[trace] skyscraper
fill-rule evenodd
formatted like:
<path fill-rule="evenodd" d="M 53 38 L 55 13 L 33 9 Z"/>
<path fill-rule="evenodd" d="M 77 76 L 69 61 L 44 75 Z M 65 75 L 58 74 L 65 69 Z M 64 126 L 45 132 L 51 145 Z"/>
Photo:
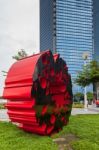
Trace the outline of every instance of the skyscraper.
<path fill-rule="evenodd" d="M 94 60 L 95 60 L 99 61 L 99 1 L 98 0 L 94 0 L 93 3 L 93 20 L 94 34 Z M 94 89 L 95 87 L 95 90 L 97 99 L 99 99 L 99 83 L 98 81 L 95 85 Z"/>
<path fill-rule="evenodd" d="M 92 60 L 93 48 L 93 11 L 92 13 L 93 8 L 93 4 L 92 0 L 41 0 L 40 3 L 40 49 L 42 50 L 51 48 L 50 49 L 54 52 L 58 52 L 66 61 L 69 68 L 69 71 L 72 77 L 72 80 L 76 78 L 77 72 L 81 70 L 84 63 L 84 61 L 82 57 L 83 53 L 86 52 L 88 53 L 88 61 Z M 75 86 L 75 91 L 79 91 L 79 87 Z"/>
<path fill-rule="evenodd" d="M 99 1 L 95 0 L 93 2 L 93 19 L 94 25 L 93 23 L 94 31 L 94 59 L 98 61 L 99 61 Z"/>

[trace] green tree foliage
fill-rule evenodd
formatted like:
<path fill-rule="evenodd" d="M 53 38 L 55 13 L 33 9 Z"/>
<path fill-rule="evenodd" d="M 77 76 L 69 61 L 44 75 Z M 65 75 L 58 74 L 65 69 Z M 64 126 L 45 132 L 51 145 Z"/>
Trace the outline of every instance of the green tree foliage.
<path fill-rule="evenodd" d="M 92 101 L 93 99 L 93 93 L 91 92 L 87 92 L 87 97 L 88 101 Z"/>
<path fill-rule="evenodd" d="M 93 85 L 95 82 L 99 82 L 99 62 L 95 61 L 91 61 L 90 63 L 85 66 L 84 66 L 82 71 L 78 72 L 77 78 L 75 79 L 75 83 L 83 87 L 87 86 L 92 83 Z"/>
<path fill-rule="evenodd" d="M 79 92 L 77 93 L 75 93 L 74 96 L 74 101 L 79 102 L 84 99 L 84 94 Z"/>
<path fill-rule="evenodd" d="M 19 60 L 28 56 L 26 52 L 24 52 L 26 51 L 22 49 L 19 51 L 18 52 L 15 56 L 12 56 L 13 59 L 18 60 Z"/>
<path fill-rule="evenodd" d="M 98 82 L 99 80 L 99 62 L 95 61 L 91 61 L 89 65 L 89 69 L 90 73 L 89 71 L 90 75 L 90 83 Z"/>

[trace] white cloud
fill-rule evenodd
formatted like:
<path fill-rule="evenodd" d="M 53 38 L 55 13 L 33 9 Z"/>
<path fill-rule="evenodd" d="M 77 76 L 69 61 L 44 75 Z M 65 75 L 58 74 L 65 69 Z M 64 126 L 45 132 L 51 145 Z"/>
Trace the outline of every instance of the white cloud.
<path fill-rule="evenodd" d="M 24 49 L 30 54 L 33 54 L 33 52 L 38 52 L 39 48 L 39 0 L 0 0 L 0 96 L 2 93 L 2 89 L 4 81 L 4 77 L 2 77 L 2 75 L 1 71 L 4 70 L 8 70 L 8 69 L 13 62 L 12 58 L 13 54 L 14 56 L 18 50 L 23 48 Z"/>

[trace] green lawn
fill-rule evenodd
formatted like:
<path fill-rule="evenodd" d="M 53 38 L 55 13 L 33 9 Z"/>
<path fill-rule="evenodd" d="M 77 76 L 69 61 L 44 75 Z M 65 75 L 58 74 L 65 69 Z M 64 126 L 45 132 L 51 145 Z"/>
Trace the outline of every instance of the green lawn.
<path fill-rule="evenodd" d="M 75 135 L 80 139 L 76 141 L 75 141 L 72 143 L 71 143 L 73 150 L 99 150 L 99 115 L 79 115 L 75 116 L 72 116 L 70 120 L 70 125 L 69 123 L 68 127 L 64 127 L 64 129 L 58 134 L 53 137 L 59 137 L 63 135 L 71 133 L 71 134 Z"/>
<path fill-rule="evenodd" d="M 26 133 L 20 130 L 14 125 L 10 124 L 11 123 L 0 122 L 0 150 L 57 150 L 58 148 L 58 146 L 57 145 L 53 143 L 52 138 L 56 138 L 70 134 L 72 134 L 76 136 L 78 140 L 74 141 L 71 143 L 70 144 L 73 150 L 99 150 L 99 115 L 76 115 L 78 116 L 73 116 L 70 118 L 70 122 L 68 126 L 64 127 L 64 129 L 59 133 L 51 137 L 47 137 Z"/>

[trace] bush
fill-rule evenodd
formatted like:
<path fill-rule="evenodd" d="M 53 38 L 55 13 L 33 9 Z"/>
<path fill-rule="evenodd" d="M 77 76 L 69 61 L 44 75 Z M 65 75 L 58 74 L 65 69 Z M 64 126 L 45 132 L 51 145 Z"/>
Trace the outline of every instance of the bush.
<path fill-rule="evenodd" d="M 75 94 L 74 95 L 74 100 L 75 102 L 79 102 L 83 100 L 84 100 L 84 94 L 79 92 Z"/>
<path fill-rule="evenodd" d="M 73 106 L 71 107 L 76 108 L 84 108 L 84 104 L 78 103 L 73 103 Z"/>

